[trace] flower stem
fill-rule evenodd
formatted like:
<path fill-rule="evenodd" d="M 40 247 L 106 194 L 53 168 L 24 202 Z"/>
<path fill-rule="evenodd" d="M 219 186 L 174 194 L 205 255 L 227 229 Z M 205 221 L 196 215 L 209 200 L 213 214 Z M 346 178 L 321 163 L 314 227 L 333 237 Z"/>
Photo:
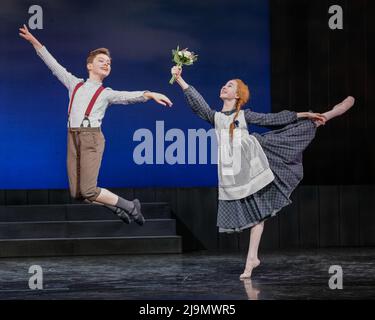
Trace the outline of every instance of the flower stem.
<path fill-rule="evenodd" d="M 170 80 L 169 82 L 171 85 L 175 82 L 176 78 L 174 75 L 173 75 Z M 177 64 L 176 65 L 176 66 L 181 67 L 183 66 L 181 65 L 183 64 L 179 63 Z"/>
<path fill-rule="evenodd" d="M 176 80 L 174 75 L 173 75 L 170 80 L 169 83 L 172 85 L 175 81 Z"/>

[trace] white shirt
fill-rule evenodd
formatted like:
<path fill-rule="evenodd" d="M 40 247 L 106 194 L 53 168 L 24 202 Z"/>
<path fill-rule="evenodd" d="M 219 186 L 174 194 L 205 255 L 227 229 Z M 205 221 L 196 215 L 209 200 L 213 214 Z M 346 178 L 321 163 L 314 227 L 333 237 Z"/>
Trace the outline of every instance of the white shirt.
<path fill-rule="evenodd" d="M 85 112 L 91 99 L 96 91 L 103 83 L 88 79 L 84 82 L 84 79 L 74 76 L 58 63 L 48 51 L 45 46 L 44 46 L 37 51 L 38 56 L 42 59 L 56 77 L 62 82 L 69 92 L 69 99 L 71 99 L 72 93 L 76 85 L 81 82 L 85 83 L 78 89 L 75 95 L 71 109 L 70 120 L 70 127 L 75 128 L 80 127 L 83 120 Z M 148 100 L 143 95 L 145 91 L 117 91 L 110 88 L 105 88 L 98 97 L 89 116 L 91 127 L 100 127 L 106 111 L 107 107 L 112 104 L 126 104 L 144 102 Z M 87 122 L 85 121 L 84 125 L 87 126 Z"/>

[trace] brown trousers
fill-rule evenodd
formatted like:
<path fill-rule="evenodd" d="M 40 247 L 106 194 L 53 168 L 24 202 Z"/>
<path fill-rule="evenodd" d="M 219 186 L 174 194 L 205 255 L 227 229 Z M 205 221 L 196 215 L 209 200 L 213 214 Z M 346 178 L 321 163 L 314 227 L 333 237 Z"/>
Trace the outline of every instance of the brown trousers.
<path fill-rule="evenodd" d="M 101 190 L 97 185 L 98 176 L 105 145 L 105 139 L 100 127 L 95 128 L 68 128 L 67 147 L 67 169 L 71 196 L 76 199 L 83 200 L 95 201 Z"/>

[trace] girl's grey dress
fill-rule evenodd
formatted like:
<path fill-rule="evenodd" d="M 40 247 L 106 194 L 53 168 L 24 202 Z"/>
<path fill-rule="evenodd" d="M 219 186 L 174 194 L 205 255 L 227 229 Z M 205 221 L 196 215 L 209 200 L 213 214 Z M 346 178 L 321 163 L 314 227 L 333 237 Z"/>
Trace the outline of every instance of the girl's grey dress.
<path fill-rule="evenodd" d="M 275 179 L 265 187 L 259 191 L 245 198 L 237 200 L 219 200 L 218 209 L 217 225 L 219 228 L 219 232 L 238 232 L 250 227 L 274 215 L 278 212 L 285 206 L 291 204 L 290 196 L 292 192 L 296 187 L 303 177 L 302 153 L 313 139 L 315 137 L 316 127 L 313 121 L 309 119 L 297 118 L 296 112 L 288 111 L 287 110 L 276 113 L 265 114 L 253 112 L 249 109 L 244 110 L 245 119 L 248 124 L 254 124 L 264 126 L 282 126 L 284 127 L 261 134 L 257 133 L 251 133 L 258 140 L 266 155 L 271 169 L 274 174 Z M 211 109 L 197 90 L 190 85 L 184 92 L 186 99 L 194 113 L 214 126 L 215 110 Z M 228 115 L 233 112 L 227 112 Z"/>

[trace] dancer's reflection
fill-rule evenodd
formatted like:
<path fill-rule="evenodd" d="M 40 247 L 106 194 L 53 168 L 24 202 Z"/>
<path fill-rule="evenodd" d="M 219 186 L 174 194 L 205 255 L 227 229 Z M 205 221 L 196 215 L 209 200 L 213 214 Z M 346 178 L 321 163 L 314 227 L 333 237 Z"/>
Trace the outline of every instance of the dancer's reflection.
<path fill-rule="evenodd" d="M 242 281 L 244 285 L 245 290 L 249 300 L 258 300 L 259 298 L 260 290 L 256 287 L 254 287 L 251 279 L 243 279 Z"/>

